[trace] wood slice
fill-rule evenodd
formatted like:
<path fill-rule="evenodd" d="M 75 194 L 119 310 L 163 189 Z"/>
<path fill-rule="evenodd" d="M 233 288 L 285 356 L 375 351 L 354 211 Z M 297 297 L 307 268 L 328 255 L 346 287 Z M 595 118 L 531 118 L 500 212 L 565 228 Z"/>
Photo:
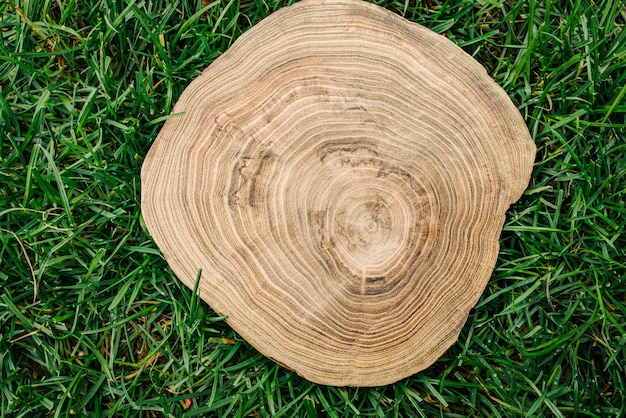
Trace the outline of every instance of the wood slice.
<path fill-rule="evenodd" d="M 518 199 L 527 186 L 536 151 L 522 117 L 505 93 L 476 61 L 444 37 L 371 4 L 353 0 L 306 0 L 272 14 L 239 38 L 234 45 L 187 87 L 173 110 L 178 115 L 168 119 L 147 156 L 142 171 L 142 211 L 148 229 L 178 278 L 192 289 L 200 269 L 199 295 L 218 313 L 228 317 L 227 322 L 261 353 L 312 381 L 332 385 L 371 386 L 391 383 L 428 367 L 453 344 L 494 269 L 499 247 L 498 240 L 509 205 Z"/>

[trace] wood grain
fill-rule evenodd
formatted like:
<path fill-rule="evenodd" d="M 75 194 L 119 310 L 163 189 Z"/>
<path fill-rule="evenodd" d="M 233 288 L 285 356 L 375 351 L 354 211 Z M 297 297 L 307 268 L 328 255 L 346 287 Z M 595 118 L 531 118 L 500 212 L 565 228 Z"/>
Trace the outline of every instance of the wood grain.
<path fill-rule="evenodd" d="M 142 171 L 142 211 L 148 229 L 178 278 L 192 289 L 201 268 L 200 296 L 254 347 L 267 356 L 312 381 L 332 385 L 371 386 L 391 383 L 428 367 L 452 345 L 492 274 L 498 252 L 498 240 L 509 205 L 518 199 L 528 183 L 536 150 L 521 116 L 508 97 L 476 61 L 444 37 L 371 4 L 355 0 L 305 0 L 269 16 L 247 32 L 185 89 L 173 111 L 185 114 L 168 119 L 147 155 Z"/>

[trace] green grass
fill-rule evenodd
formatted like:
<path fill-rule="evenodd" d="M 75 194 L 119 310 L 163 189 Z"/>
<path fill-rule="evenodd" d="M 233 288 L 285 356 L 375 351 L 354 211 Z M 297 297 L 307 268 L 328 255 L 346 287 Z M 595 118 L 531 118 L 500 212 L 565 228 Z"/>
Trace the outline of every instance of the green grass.
<path fill-rule="evenodd" d="M 140 168 L 147 151 L 183 88 L 250 26 L 285 4 L 271 0 L 191 1 L 159 0 L 126 1 L 44 0 L 0 1 L 0 416 L 304 416 L 311 417 L 376 416 L 489 416 L 626 417 L 626 30 L 626 9 L 620 0 L 484 1 L 463 0 L 379 1 L 384 7 L 444 34 L 480 61 L 520 108 L 539 150 L 529 190 L 510 210 L 501 239 L 500 257 L 492 279 L 455 345 L 430 369 L 392 385 L 376 388 L 335 388 L 312 384 L 261 356 L 176 280 L 147 233 L 140 214 Z"/>

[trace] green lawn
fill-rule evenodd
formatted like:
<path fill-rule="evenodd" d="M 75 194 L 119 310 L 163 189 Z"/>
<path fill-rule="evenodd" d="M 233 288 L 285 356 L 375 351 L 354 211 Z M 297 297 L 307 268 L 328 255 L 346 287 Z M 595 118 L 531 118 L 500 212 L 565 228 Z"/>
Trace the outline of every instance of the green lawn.
<path fill-rule="evenodd" d="M 0 416 L 305 416 L 309 417 L 376 416 L 489 416 L 626 417 L 626 30 L 626 9 L 621 0 L 581 0 L 523 1 L 471 0 L 381 1 L 382 6 L 447 36 L 482 63 L 518 106 L 539 149 L 528 192 L 510 209 L 502 236 L 499 261 L 483 297 L 473 310 L 459 340 L 436 364 L 423 372 L 392 385 L 376 388 L 336 388 L 312 384 L 260 355 L 175 278 L 146 231 L 140 212 L 140 168 L 147 151 L 182 90 L 246 29 L 286 3 L 272 0 L 190 1 L 166 0 L 119 1 L 53 0 L 3 0 L 0 9 Z"/>

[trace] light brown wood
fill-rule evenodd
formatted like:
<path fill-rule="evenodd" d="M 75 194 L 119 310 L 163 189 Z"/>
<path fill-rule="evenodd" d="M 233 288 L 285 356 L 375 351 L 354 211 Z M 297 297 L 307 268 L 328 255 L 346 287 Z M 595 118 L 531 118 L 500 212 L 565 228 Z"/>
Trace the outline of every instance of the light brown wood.
<path fill-rule="evenodd" d="M 527 188 L 536 150 L 520 113 L 480 64 L 447 39 L 372 4 L 353 0 L 306 0 L 272 14 L 243 35 L 184 91 L 173 111 L 185 114 L 168 119 L 146 158 L 142 171 L 142 209 L 147 227 L 178 278 L 192 289 L 200 268 L 199 295 L 244 338 L 265 355 L 314 382 L 333 385 L 372 386 L 391 383 L 428 367 L 456 341 L 461 329 L 487 283 L 497 259 L 499 237 L 507 209 Z"/>

